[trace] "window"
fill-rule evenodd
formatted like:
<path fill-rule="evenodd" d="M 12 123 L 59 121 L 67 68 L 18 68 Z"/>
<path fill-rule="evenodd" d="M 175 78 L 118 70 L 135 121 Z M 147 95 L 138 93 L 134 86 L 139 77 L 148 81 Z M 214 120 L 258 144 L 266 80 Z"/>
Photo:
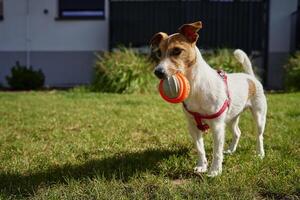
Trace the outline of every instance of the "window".
<path fill-rule="evenodd" d="M 59 0 L 59 14 L 59 18 L 66 19 L 104 19 L 105 17 L 105 0 Z"/>
<path fill-rule="evenodd" d="M 0 20 L 3 19 L 3 0 L 0 0 Z"/>

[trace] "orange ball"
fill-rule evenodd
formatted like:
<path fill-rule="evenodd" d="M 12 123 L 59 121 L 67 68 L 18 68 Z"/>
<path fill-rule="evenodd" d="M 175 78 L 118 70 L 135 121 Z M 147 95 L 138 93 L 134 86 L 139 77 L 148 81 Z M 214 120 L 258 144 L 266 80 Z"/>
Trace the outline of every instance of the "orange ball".
<path fill-rule="evenodd" d="M 185 76 L 181 73 L 176 73 L 176 74 L 166 79 L 162 79 L 159 84 L 159 92 L 163 99 L 168 102 L 171 103 L 180 103 L 184 101 L 188 96 L 190 91 L 190 86 L 188 81 Z"/>

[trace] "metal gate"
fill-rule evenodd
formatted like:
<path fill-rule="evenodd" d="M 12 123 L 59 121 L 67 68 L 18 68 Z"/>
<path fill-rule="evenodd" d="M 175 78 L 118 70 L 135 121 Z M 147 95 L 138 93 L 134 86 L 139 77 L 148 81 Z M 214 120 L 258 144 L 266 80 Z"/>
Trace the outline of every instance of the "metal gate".
<path fill-rule="evenodd" d="M 161 31 L 171 34 L 177 31 L 178 27 L 185 23 L 201 20 L 203 24 L 203 28 L 200 32 L 198 44 L 199 48 L 240 48 L 249 53 L 252 51 L 258 51 L 264 53 L 267 46 L 267 32 L 268 0 L 251 0 L 243 1 L 231 0 L 233 1 L 205 0 L 192 1 L 186 0 L 182 1 L 162 0 L 111 0 L 110 5 L 110 47 L 114 47 L 121 45 L 136 47 L 148 45 L 151 36 L 155 33 Z"/>

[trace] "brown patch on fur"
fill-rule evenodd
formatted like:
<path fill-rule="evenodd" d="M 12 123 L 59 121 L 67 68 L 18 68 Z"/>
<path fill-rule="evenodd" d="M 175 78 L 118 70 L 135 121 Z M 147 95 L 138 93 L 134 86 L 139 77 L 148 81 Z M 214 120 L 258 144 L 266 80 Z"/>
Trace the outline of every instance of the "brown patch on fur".
<path fill-rule="evenodd" d="M 151 47 L 158 47 L 162 40 L 164 40 L 169 37 L 168 36 L 167 34 L 163 32 L 158 32 L 160 33 L 157 33 L 151 38 L 150 43 Z"/>
<path fill-rule="evenodd" d="M 202 24 L 199 20 L 198 22 L 191 23 L 189 24 L 185 24 L 179 28 L 179 32 L 169 36 L 165 33 L 161 32 L 158 33 L 153 36 L 150 43 L 151 45 L 151 53 L 152 57 L 156 58 L 155 60 L 157 63 L 164 60 L 164 59 L 168 59 L 170 62 L 169 66 L 166 66 L 168 75 L 172 75 L 178 72 L 178 68 L 189 68 L 196 63 L 196 54 L 195 47 L 198 37 L 197 32 L 202 28 Z"/>
<path fill-rule="evenodd" d="M 256 87 L 254 82 L 252 81 L 254 80 L 248 79 L 247 78 L 248 84 L 248 99 L 252 97 L 256 94 Z"/>
<path fill-rule="evenodd" d="M 189 41 L 190 42 L 194 43 L 195 42 L 196 42 L 199 36 L 197 33 L 202 27 L 202 22 L 200 21 L 192 23 L 189 24 L 186 24 L 182 25 L 179 29 L 179 33 L 180 33 L 186 37 Z"/>
<path fill-rule="evenodd" d="M 195 44 L 190 43 L 182 34 L 176 33 L 167 38 L 162 41 L 161 42 L 159 46 L 160 50 L 161 50 L 162 58 L 169 58 L 172 63 L 174 64 L 173 68 L 176 68 L 180 66 L 185 67 L 191 67 L 196 61 L 196 53 L 194 49 L 195 45 Z M 178 48 L 182 50 L 183 51 L 179 54 L 181 55 L 175 56 L 171 55 L 171 53 L 174 48 Z"/>

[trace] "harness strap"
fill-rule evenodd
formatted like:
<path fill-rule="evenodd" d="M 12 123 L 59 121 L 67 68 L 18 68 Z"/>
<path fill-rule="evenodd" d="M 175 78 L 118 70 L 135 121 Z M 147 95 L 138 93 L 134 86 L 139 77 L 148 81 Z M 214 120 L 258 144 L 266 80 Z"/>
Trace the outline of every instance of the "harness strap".
<path fill-rule="evenodd" d="M 227 76 L 224 71 L 220 70 L 217 70 L 218 74 L 220 75 L 224 82 L 226 87 L 227 98 L 224 102 L 221 108 L 216 113 L 209 115 L 203 115 L 197 112 L 190 111 L 187 107 L 187 106 L 183 101 L 183 106 L 187 112 L 191 114 L 194 118 L 196 122 L 197 126 L 198 129 L 204 132 L 205 132 L 209 129 L 209 125 L 205 123 L 203 123 L 202 119 L 213 119 L 219 117 L 230 105 L 230 95 L 228 87 L 227 78 Z"/>

